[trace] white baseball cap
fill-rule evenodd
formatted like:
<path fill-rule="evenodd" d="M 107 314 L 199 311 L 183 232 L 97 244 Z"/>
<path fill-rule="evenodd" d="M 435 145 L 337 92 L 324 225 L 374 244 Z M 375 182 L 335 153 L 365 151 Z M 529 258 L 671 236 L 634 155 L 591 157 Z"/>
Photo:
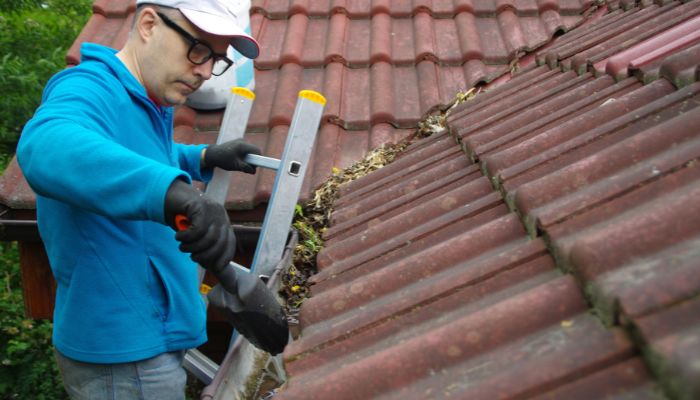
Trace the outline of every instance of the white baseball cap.
<path fill-rule="evenodd" d="M 246 2 L 238 0 L 137 0 L 136 4 L 153 4 L 178 9 L 193 24 L 203 31 L 214 35 L 231 37 L 230 44 L 246 58 L 255 59 L 259 54 L 259 45 L 256 40 L 245 32 L 241 26 L 242 14 L 250 11 L 245 6 Z"/>

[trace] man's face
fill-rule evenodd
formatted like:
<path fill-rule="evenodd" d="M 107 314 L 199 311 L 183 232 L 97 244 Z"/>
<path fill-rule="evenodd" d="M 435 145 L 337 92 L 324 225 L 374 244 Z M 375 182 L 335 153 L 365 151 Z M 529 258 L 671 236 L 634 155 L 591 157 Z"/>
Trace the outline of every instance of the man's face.
<path fill-rule="evenodd" d="M 147 56 L 142 74 L 146 88 L 149 92 L 149 95 L 163 105 L 170 106 L 184 104 L 187 97 L 201 86 L 203 82 L 212 76 L 213 59 L 198 65 L 190 61 L 187 54 L 192 45 L 185 37 L 170 26 L 162 19 L 156 15 L 156 23 L 154 37 L 147 47 Z M 224 37 L 209 34 L 198 29 L 182 16 L 172 13 L 168 15 L 170 24 L 174 23 L 193 37 L 209 46 L 215 53 L 225 54 L 229 44 L 228 39 Z"/>

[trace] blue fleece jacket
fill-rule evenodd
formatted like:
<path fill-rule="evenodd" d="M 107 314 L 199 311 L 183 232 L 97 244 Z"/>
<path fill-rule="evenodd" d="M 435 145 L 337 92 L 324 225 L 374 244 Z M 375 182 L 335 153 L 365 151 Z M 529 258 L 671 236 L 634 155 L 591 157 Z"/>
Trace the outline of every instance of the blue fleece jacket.
<path fill-rule="evenodd" d="M 59 72 L 46 84 L 41 105 L 22 133 L 17 151 L 18 161 L 27 180 L 37 194 L 36 208 L 39 228 L 57 284 L 54 318 L 53 342 L 58 351 L 75 360 L 97 363 L 111 363 L 141 360 L 165 352 L 196 347 L 206 341 L 205 307 L 198 290 L 197 268 L 188 255 L 180 252 L 172 229 L 164 224 L 164 200 L 167 189 L 174 179 L 208 180 L 212 174 L 200 171 L 200 154 L 203 146 L 175 144 L 172 139 L 172 108 L 159 108 L 148 98 L 144 88 L 115 55 L 115 50 L 87 42 L 81 47 L 81 65 Z"/>

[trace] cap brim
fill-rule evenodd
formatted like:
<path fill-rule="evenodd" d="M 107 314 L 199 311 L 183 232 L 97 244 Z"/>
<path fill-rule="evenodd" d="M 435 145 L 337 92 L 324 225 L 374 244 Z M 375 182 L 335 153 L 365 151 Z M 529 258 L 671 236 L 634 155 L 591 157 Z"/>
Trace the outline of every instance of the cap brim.
<path fill-rule="evenodd" d="M 215 15 L 200 11 L 180 8 L 180 10 L 190 22 L 203 31 L 214 35 L 231 37 L 230 43 L 233 48 L 246 57 L 253 60 L 259 56 L 259 44 L 253 37 L 248 34 L 232 20 Z"/>

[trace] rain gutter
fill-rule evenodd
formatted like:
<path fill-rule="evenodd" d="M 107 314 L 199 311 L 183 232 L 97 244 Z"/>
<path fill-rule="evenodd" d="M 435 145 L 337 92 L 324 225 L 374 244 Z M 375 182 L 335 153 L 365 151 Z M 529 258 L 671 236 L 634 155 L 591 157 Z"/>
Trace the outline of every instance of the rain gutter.
<path fill-rule="evenodd" d="M 259 391 L 263 382 L 267 379 L 276 380 L 280 385 L 286 381 L 286 375 L 280 357 L 275 358 L 251 345 L 248 341 L 244 340 L 241 335 L 237 335 L 235 341 L 231 344 L 227 353 L 211 383 L 205 387 L 200 397 L 201 400 L 219 400 L 237 398 L 251 398 L 261 395 Z M 291 230 L 281 259 L 276 265 L 274 270 L 267 283 L 272 292 L 277 294 L 282 284 L 282 277 L 292 262 L 293 251 L 298 242 L 298 234 L 295 230 Z"/>

